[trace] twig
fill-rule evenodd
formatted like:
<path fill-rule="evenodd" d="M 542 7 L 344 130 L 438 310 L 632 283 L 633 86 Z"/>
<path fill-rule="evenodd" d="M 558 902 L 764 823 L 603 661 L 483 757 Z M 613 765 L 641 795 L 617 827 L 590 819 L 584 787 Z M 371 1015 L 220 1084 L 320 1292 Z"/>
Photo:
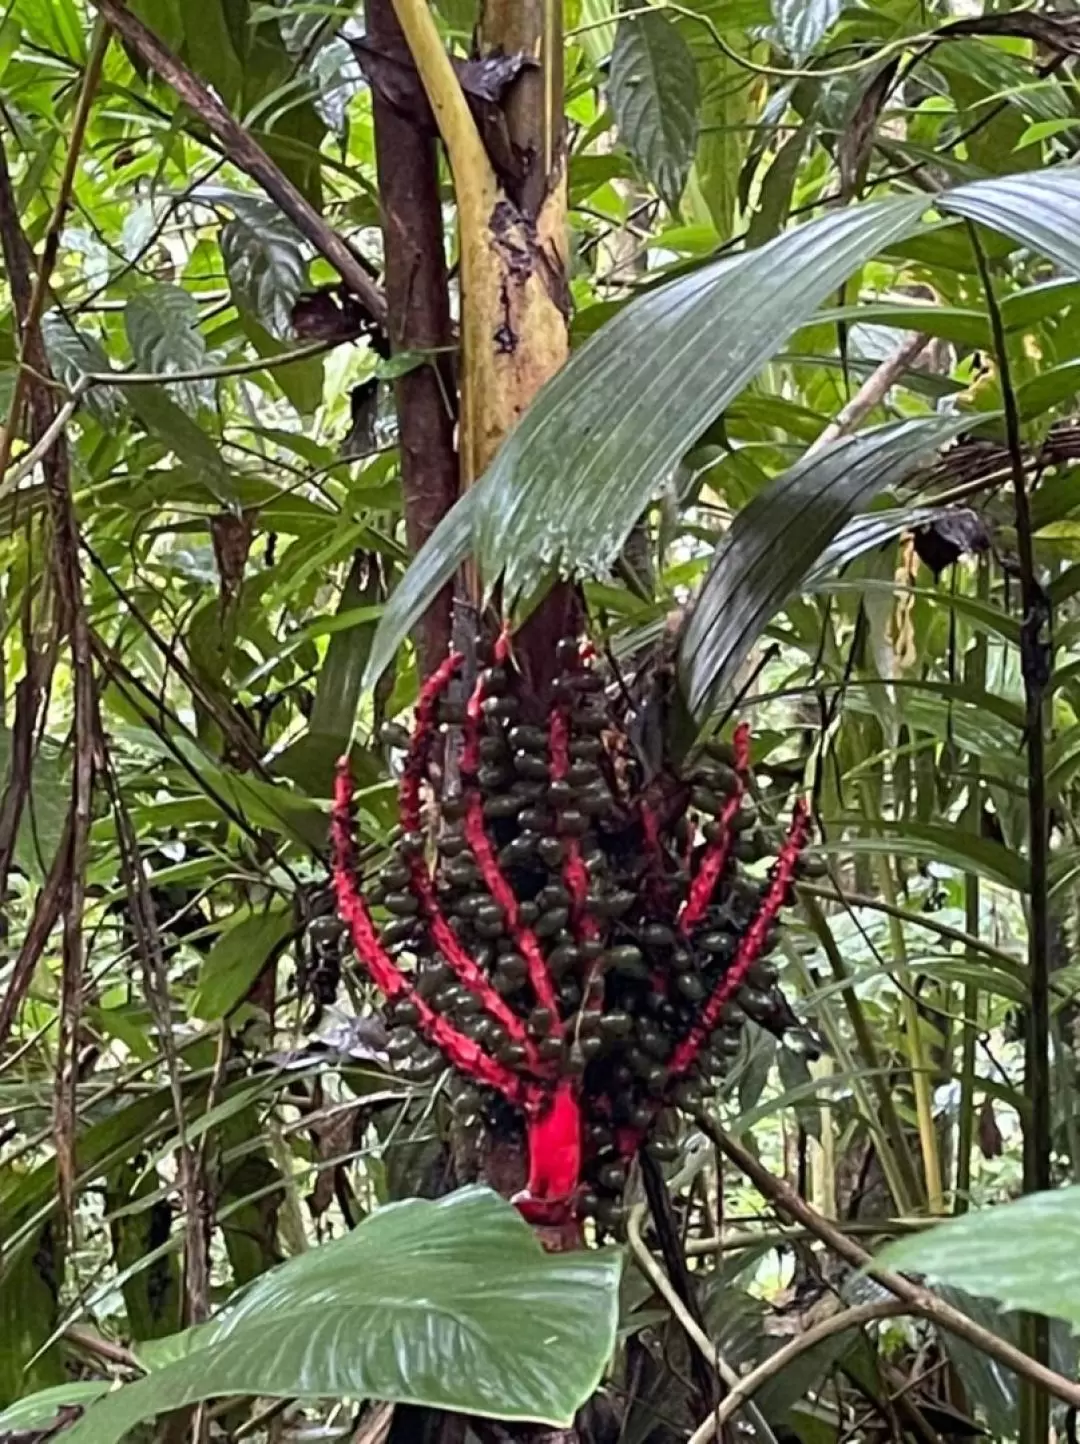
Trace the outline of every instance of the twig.
<path fill-rule="evenodd" d="M 844 1309 L 789 1341 L 736 1383 L 719 1406 L 690 1437 L 686 1444 L 708 1444 L 732 1416 L 770 1379 L 780 1373 L 799 1356 L 833 1335 L 876 1321 L 909 1313 L 906 1305 L 897 1302 L 879 1301 Z"/>
<path fill-rule="evenodd" d="M 693 1317 L 650 1252 L 641 1235 L 641 1225 L 647 1210 L 646 1203 L 639 1203 L 630 1208 L 627 1221 L 627 1240 L 631 1253 L 642 1272 L 664 1299 L 691 1341 L 695 1345 L 729 1390 L 734 1390 L 740 1383 L 740 1375 L 724 1358 Z M 751 1400 L 747 1399 L 739 1405 L 765 1444 L 777 1444 L 775 1436 L 764 1417 Z"/>
<path fill-rule="evenodd" d="M 876 1266 L 870 1254 L 804 1201 L 788 1182 L 772 1174 L 744 1147 L 714 1123 L 710 1117 L 700 1111 L 694 1116 L 703 1133 L 750 1179 L 761 1194 L 855 1268 L 863 1271 L 915 1313 L 957 1335 L 1007 1368 L 1069 1404 L 1080 1406 L 1080 1386 L 1028 1355 L 946 1303 L 930 1290 L 892 1271 Z"/>
<path fill-rule="evenodd" d="M 63 1330 L 63 1337 L 77 1348 L 110 1363 L 142 1373 L 146 1371 L 135 1356 L 128 1348 L 76 1326 L 69 1326 Z"/>
<path fill-rule="evenodd" d="M 884 398 L 887 393 L 929 344 L 930 338 L 923 333 L 916 333 L 903 342 L 870 374 L 856 393 L 806 450 L 803 460 L 807 459 L 837 440 L 855 430 L 858 425 Z"/>
<path fill-rule="evenodd" d="M 384 297 L 347 241 L 333 229 L 208 88 L 119 0 L 92 0 L 95 6 L 136 55 L 159 75 L 217 139 L 231 161 L 258 183 L 302 234 L 336 270 L 376 323 L 385 325 L 386 309 Z"/>

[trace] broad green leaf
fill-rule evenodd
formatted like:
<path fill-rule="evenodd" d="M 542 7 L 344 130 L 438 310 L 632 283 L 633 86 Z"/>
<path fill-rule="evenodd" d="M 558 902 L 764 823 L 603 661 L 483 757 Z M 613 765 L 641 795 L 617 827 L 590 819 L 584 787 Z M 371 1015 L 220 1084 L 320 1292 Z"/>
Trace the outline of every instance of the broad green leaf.
<path fill-rule="evenodd" d="M 198 328 L 199 316 L 197 303 L 192 295 L 181 287 L 158 283 L 138 290 L 127 303 L 124 316 L 126 332 L 138 370 L 165 377 L 203 368 L 207 365 L 207 343 Z M 186 410 L 195 410 L 213 394 L 205 382 L 176 383 L 168 389 Z"/>
<path fill-rule="evenodd" d="M 132 385 L 121 388 L 139 421 L 175 455 L 216 500 L 224 504 L 236 502 L 236 489 L 232 475 L 213 439 L 168 394 L 164 387 L 153 385 Z"/>
<path fill-rule="evenodd" d="M 56 1422 L 62 1410 L 71 1406 L 86 1406 L 110 1391 L 112 1384 L 110 1380 L 87 1380 L 82 1382 L 61 1384 L 34 1393 L 14 1403 L 0 1413 L 0 1433 L 16 1433 L 44 1428 Z"/>
<path fill-rule="evenodd" d="M 888 425 L 839 442 L 798 463 L 756 495 L 738 515 L 718 547 L 710 572 L 694 605 L 679 647 L 679 673 L 689 709 L 700 723 L 719 704 L 745 658 L 772 616 L 801 585 L 820 555 L 852 515 L 885 488 L 903 480 L 926 454 L 955 435 L 965 423 L 956 419 L 930 417 Z"/>
<path fill-rule="evenodd" d="M 814 49 L 838 18 L 843 7 L 843 0 L 772 0 L 775 33 L 780 46 L 799 65 Z"/>
<path fill-rule="evenodd" d="M 1030 883 L 1026 860 L 1000 843 L 968 833 L 955 825 L 881 820 L 871 824 L 858 817 L 842 817 L 828 820 L 830 840 L 825 849 L 836 853 L 890 853 L 901 856 L 931 859 L 962 871 L 972 871 L 1004 887 L 1025 893 Z M 841 828 L 855 831 L 864 835 L 840 837 Z"/>
<path fill-rule="evenodd" d="M 292 910 L 282 904 L 263 910 L 247 910 L 235 916 L 203 961 L 190 1010 L 195 1017 L 211 1020 L 224 1018 L 242 1001 L 278 946 L 289 933 L 292 926 Z"/>
<path fill-rule="evenodd" d="M 593 64 L 598 65 L 610 55 L 615 43 L 618 6 L 617 0 L 580 0 L 579 11 L 579 22 L 573 37 L 581 46 Z"/>
<path fill-rule="evenodd" d="M 1013 175 L 973 183 L 944 194 L 936 201 L 940 210 L 962 216 L 1002 232 L 1056 262 L 1071 275 L 1080 277 L 1080 175 L 1070 168 Z"/>
<path fill-rule="evenodd" d="M 87 374 L 108 372 L 112 369 L 107 352 L 95 335 L 75 327 L 60 312 L 52 311 L 43 318 L 42 329 L 47 352 L 54 376 L 67 387 L 74 387 Z M 86 406 L 103 423 L 115 422 L 120 408 L 120 394 L 111 387 L 94 386 L 86 395 Z"/>
<path fill-rule="evenodd" d="M 449 513 L 414 560 L 389 603 L 374 644 L 364 684 L 369 687 L 384 670 L 417 618 L 472 550 L 478 552 L 488 587 L 503 573 L 506 605 L 535 589 L 553 568 L 577 575 L 600 576 L 612 567 L 640 514 L 664 478 L 702 431 L 855 266 L 915 225 L 924 203 L 915 198 L 837 212 L 779 237 L 767 245 L 677 279 L 628 306 L 588 340 L 546 387 L 506 442 L 486 474 Z"/>
<path fill-rule="evenodd" d="M 1080 1185 L 1032 1194 L 1012 1202 L 970 1213 L 889 1245 L 878 1258 L 883 1266 L 921 1273 L 979 1296 L 991 1296 L 1007 1309 L 1025 1309 L 1065 1320 L 1080 1331 Z"/>
<path fill-rule="evenodd" d="M 697 138 L 698 108 L 697 70 L 691 52 L 677 27 L 660 11 L 620 18 L 611 59 L 609 95 L 620 137 L 671 209 L 676 212 L 685 185 Z"/>
<path fill-rule="evenodd" d="M 597 1385 L 615 1342 L 620 1262 L 614 1250 L 547 1253 L 513 1207 L 484 1188 L 468 1188 L 434 1202 L 413 1200 L 384 1207 L 354 1230 L 264 1274 L 190 1340 L 190 1352 L 100 1401 L 63 1436 L 67 1444 L 114 1444 L 141 1420 L 207 1399 L 238 1394 L 290 1398 L 378 1398 L 501 1418 L 539 1421 L 564 1428 Z"/>
<path fill-rule="evenodd" d="M 236 216 L 221 229 L 220 244 L 230 285 L 239 306 L 255 314 L 269 333 L 279 341 L 292 339 L 291 311 L 294 303 L 307 282 L 307 268 L 299 235 L 273 204 L 249 197 L 242 209 L 238 207 Z"/>

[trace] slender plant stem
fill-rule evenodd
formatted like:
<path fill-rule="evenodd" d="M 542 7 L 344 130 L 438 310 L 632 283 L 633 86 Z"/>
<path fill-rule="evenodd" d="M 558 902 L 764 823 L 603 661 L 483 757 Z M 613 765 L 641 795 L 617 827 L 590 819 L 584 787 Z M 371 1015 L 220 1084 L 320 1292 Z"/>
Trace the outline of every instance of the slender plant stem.
<path fill-rule="evenodd" d="M 871 1255 L 829 1220 L 812 1208 L 787 1182 L 771 1173 L 759 1160 L 701 1110 L 694 1115 L 701 1130 L 783 1215 L 805 1228 L 841 1258 L 870 1277 L 914 1312 L 956 1335 L 1042 1390 L 1076 1407 L 1080 1407 L 1080 1384 L 1056 1372 L 945 1302 L 930 1290 L 895 1272 L 875 1265 Z"/>
<path fill-rule="evenodd" d="M 967 225 L 985 296 L 999 375 L 1011 469 L 1022 609 L 1020 656 L 1025 699 L 1030 896 L 1029 903 L 1029 997 L 1026 1015 L 1025 1056 L 1025 1090 L 1030 1110 L 1024 1130 L 1023 1186 L 1026 1193 L 1044 1190 L 1051 1186 L 1050 976 L 1049 849 L 1049 813 L 1046 790 L 1045 726 L 1045 696 L 1053 665 L 1050 599 L 1036 575 L 1032 521 L 1017 402 L 1012 382 L 1005 330 L 986 256 L 975 225 Z M 1029 1384 L 1021 1391 L 1021 1444 L 1043 1444 L 1049 1429 L 1049 1400 Z M 1025 1344 L 1033 1356 L 1044 1363 L 1049 1357 L 1049 1323 L 1042 1315 L 1025 1315 L 1022 1330 Z"/>
<path fill-rule="evenodd" d="M 970 1200 L 971 1165 L 974 1134 L 977 1029 L 979 1009 L 979 987 L 969 982 L 963 989 L 959 1116 L 957 1136 L 957 1162 L 953 1207 L 956 1214 L 966 1213 Z M 976 940 L 980 931 L 981 897 L 980 879 L 977 873 L 965 874 L 965 930 Z M 966 680 L 982 692 L 986 685 L 988 641 L 985 631 L 980 631 L 965 668 Z M 982 792 L 979 776 L 979 757 L 973 753 L 968 763 L 972 772 L 967 813 L 967 828 L 974 835 L 978 835 L 982 811 Z M 990 572 L 988 558 L 979 561 L 977 588 L 979 599 L 986 602 L 989 598 Z M 969 958 L 974 965 L 976 955 L 975 949 L 969 948 Z"/>
<path fill-rule="evenodd" d="M 910 1311 L 907 1305 L 894 1301 L 878 1301 L 843 1309 L 789 1341 L 736 1383 L 718 1407 L 691 1435 L 688 1444 L 709 1444 L 733 1415 L 766 1383 L 780 1373 L 804 1353 L 837 1334 L 875 1322 L 903 1315 Z"/>

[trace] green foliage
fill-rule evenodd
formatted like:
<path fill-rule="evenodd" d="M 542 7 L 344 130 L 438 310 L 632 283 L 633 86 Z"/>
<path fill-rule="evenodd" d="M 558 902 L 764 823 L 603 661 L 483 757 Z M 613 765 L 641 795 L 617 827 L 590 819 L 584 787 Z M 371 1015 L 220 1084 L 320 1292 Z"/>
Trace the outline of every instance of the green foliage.
<path fill-rule="evenodd" d="M 352 1233 L 270 1271 L 248 1289 L 219 1320 L 183 1335 L 183 1347 L 145 1377 L 96 1404 L 66 1436 L 74 1444 L 115 1444 L 131 1427 L 156 1414 L 215 1397 L 244 1394 L 292 1398 L 369 1396 L 509 1419 L 532 1419 L 565 1426 L 595 1387 L 614 1343 L 620 1262 L 616 1253 L 547 1254 L 513 1208 L 486 1190 L 472 1188 L 433 1203 L 419 1200 L 388 1206 Z M 543 1335 L 543 1350 L 533 1348 L 539 1329 Z"/>
<path fill-rule="evenodd" d="M 881 1264 L 895 1269 L 914 1270 L 977 1295 L 993 1297 L 1005 1309 L 1029 1309 L 1067 1321 L 1076 1330 L 1080 1330 L 1080 1250 L 1074 1255 L 1080 1241 L 1080 1188 L 1073 1186 L 1030 1195 L 1007 1204 L 942 1223 L 931 1231 L 892 1243 L 880 1256 Z"/>

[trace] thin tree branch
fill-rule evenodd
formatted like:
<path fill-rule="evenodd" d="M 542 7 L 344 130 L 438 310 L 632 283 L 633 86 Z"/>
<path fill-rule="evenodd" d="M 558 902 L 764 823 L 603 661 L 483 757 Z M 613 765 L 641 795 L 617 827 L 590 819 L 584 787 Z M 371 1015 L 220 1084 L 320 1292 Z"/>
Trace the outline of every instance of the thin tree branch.
<path fill-rule="evenodd" d="M 950 1305 L 929 1290 L 894 1272 L 876 1265 L 869 1253 L 804 1201 L 790 1184 L 770 1172 L 745 1148 L 701 1111 L 694 1114 L 699 1127 L 777 1209 L 807 1230 L 855 1268 L 863 1271 L 915 1313 L 958 1336 L 1020 1376 L 1069 1404 L 1080 1407 L 1080 1385 L 1040 1363 Z"/>
<path fill-rule="evenodd" d="M 836 1334 L 873 1322 L 909 1313 L 908 1306 L 897 1302 L 879 1301 L 844 1309 L 792 1339 L 737 1382 L 716 1410 L 706 1418 L 690 1437 L 686 1444 L 709 1444 L 733 1415 L 750 1400 L 759 1389 L 804 1353 Z"/>
<path fill-rule="evenodd" d="M 349 289 L 364 306 L 373 320 L 382 327 L 386 320 L 386 301 L 350 244 L 334 230 L 209 89 L 119 0 L 92 0 L 97 9 L 143 63 L 153 69 L 218 140 L 230 160 L 257 182 L 315 248 L 338 272 Z"/>
<path fill-rule="evenodd" d="M 645 1276 L 661 1295 L 684 1330 L 689 1340 L 700 1352 L 728 1389 L 737 1388 L 741 1377 L 723 1357 L 716 1346 L 693 1317 L 652 1255 L 641 1235 L 641 1225 L 647 1209 L 647 1204 L 637 1203 L 630 1209 L 627 1220 L 627 1242 L 634 1259 Z M 760 1411 L 750 1399 L 742 1402 L 741 1406 L 763 1444 L 777 1444 L 775 1436 Z"/>
<path fill-rule="evenodd" d="M 805 451 L 803 459 L 807 459 L 837 440 L 853 432 L 864 418 L 880 403 L 891 389 L 929 344 L 930 336 L 917 332 L 899 345 L 867 378 L 857 392 Z"/>

